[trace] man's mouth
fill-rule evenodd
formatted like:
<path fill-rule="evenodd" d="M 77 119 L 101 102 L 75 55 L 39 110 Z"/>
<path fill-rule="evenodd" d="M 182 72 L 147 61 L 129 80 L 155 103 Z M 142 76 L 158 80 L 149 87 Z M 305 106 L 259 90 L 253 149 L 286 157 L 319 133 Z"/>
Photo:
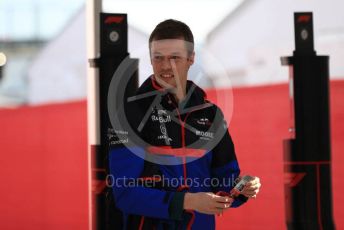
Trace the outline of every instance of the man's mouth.
<path fill-rule="evenodd" d="M 172 78 L 175 76 L 172 74 L 160 74 L 160 77 L 165 78 Z"/>

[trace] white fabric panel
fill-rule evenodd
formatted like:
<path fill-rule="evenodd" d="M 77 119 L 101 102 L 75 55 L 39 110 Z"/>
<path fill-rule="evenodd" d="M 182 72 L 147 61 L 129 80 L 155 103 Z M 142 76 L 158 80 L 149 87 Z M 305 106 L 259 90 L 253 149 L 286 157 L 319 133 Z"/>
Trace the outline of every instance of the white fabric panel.
<path fill-rule="evenodd" d="M 85 12 L 84 8 L 71 22 L 57 38 L 50 42 L 45 47 L 34 60 L 28 71 L 28 104 L 37 104 L 84 99 L 86 98 L 86 67 L 87 63 L 86 52 L 86 47 Z M 131 57 L 136 58 L 142 56 L 144 52 L 148 52 L 148 36 L 130 27 L 129 28 L 128 34 L 129 38 L 129 52 L 132 52 Z M 146 76 L 149 72 L 150 65 L 143 64 L 144 60 L 140 60 L 140 76 Z"/>
<path fill-rule="evenodd" d="M 294 25 L 293 12 L 312 11 L 313 15 L 315 42 L 315 49 L 318 55 L 330 55 L 330 59 L 331 77 L 344 77 L 344 66 L 342 62 L 344 54 L 344 14 L 341 12 L 344 7 L 344 2 L 339 0 L 326 1 L 318 0 L 290 0 L 286 1 L 264 0 L 255 1 L 251 0 L 246 0 L 233 14 L 229 16 L 215 29 L 209 34 L 206 45 L 206 49 L 215 56 L 223 66 L 231 79 L 233 85 L 252 85 L 284 82 L 288 80 L 288 69 L 280 64 L 280 57 L 292 55 L 294 48 Z M 211 69 L 212 65 L 206 65 L 207 70 L 214 77 L 218 76 L 217 69 Z"/>
<path fill-rule="evenodd" d="M 86 97 L 86 52 L 85 29 L 85 14 L 84 10 L 79 14 L 77 15 L 60 35 L 52 41 L 48 43 L 44 49 L 40 53 L 33 62 L 28 72 L 28 100 L 29 104 L 37 104 L 79 99 Z"/>

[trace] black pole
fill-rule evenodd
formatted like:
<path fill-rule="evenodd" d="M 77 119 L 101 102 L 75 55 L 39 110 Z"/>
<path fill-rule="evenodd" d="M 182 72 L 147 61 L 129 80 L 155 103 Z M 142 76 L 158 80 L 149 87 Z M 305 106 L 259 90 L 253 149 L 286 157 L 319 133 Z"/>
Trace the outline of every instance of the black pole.
<path fill-rule="evenodd" d="M 99 230 L 122 229 L 122 215 L 120 211 L 115 208 L 115 203 L 112 196 L 111 188 L 107 187 L 108 163 L 108 153 L 111 146 L 111 142 L 118 139 L 116 133 L 111 124 L 108 112 L 107 104 L 108 98 L 107 99 L 110 84 L 115 72 L 125 58 L 129 57 L 128 48 L 128 35 L 127 14 L 118 14 L 100 13 L 100 57 L 91 63 L 99 68 L 99 99 L 100 121 L 100 140 L 101 144 L 97 146 L 93 146 L 91 161 L 92 185 L 92 216 L 93 224 L 92 229 Z M 135 71 L 128 84 L 127 89 L 128 94 L 133 94 L 136 90 L 138 86 L 138 59 L 130 59 L 134 64 Z"/>
<path fill-rule="evenodd" d="M 3 70 L 3 66 L 0 65 L 0 83 L 2 79 Z"/>
<path fill-rule="evenodd" d="M 330 134 L 329 115 L 329 56 L 318 56 L 314 50 L 313 33 L 313 25 L 312 12 L 294 13 L 295 31 L 295 44 L 296 48 L 292 56 L 282 58 L 282 65 L 288 65 L 290 73 L 291 125 L 290 129 L 291 135 L 291 139 L 284 140 L 284 170 L 286 178 L 285 189 L 286 223 L 288 229 L 310 229 L 314 230 L 331 229 L 335 229 L 332 213 L 331 160 Z"/>

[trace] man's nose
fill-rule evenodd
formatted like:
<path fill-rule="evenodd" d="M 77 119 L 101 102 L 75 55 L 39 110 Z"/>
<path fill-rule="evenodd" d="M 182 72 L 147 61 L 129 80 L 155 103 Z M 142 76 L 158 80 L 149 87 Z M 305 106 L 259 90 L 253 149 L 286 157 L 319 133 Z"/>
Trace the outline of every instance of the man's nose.
<path fill-rule="evenodd" d="M 171 63 L 169 59 L 170 58 L 165 58 L 162 60 L 161 67 L 162 69 L 166 70 L 170 70 L 171 68 Z"/>

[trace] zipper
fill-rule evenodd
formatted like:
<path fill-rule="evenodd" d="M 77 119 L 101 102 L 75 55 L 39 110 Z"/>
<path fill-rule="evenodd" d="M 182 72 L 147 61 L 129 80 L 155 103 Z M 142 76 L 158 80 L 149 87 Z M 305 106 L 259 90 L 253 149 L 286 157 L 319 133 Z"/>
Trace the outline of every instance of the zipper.
<path fill-rule="evenodd" d="M 182 145 L 182 148 L 185 152 L 186 145 L 185 141 L 186 143 L 185 128 L 185 124 L 188 117 L 192 111 L 188 112 L 185 117 L 183 121 L 181 118 L 180 111 L 179 112 L 178 106 L 175 105 L 171 99 L 169 95 L 168 94 L 169 100 L 171 100 L 174 105 L 176 109 L 179 120 L 181 124 Z M 183 163 L 183 169 L 184 183 L 185 184 L 180 187 L 187 187 L 186 183 L 187 175 L 186 160 L 186 156 L 184 156 L 182 157 Z M 186 212 L 191 214 L 192 216 L 188 224 L 187 225 L 187 230 L 191 230 L 191 228 L 194 222 L 195 218 L 195 212 L 192 210 L 186 210 Z"/>

